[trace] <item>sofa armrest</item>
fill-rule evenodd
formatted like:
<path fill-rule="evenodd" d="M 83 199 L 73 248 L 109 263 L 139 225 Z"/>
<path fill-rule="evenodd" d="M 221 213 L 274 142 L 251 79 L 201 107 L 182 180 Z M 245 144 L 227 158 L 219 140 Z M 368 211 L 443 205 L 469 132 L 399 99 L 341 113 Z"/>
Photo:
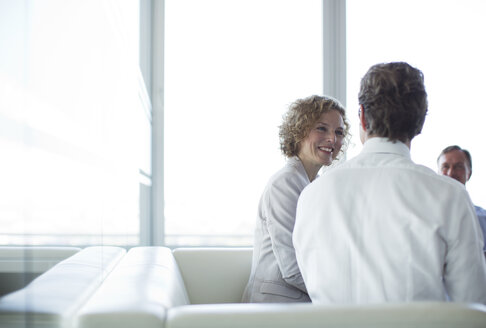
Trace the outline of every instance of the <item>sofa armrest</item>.
<path fill-rule="evenodd" d="M 478 304 L 468 304 L 433 302 L 417 302 L 419 303 L 339 306 L 304 304 L 232 304 L 183 306 L 169 310 L 166 328 L 273 328 L 293 328 L 297 327 L 318 328 L 417 328 L 482 328 L 486 327 L 486 307 Z"/>
<path fill-rule="evenodd" d="M 252 254 L 252 248 L 179 248 L 172 251 L 179 266 L 189 297 L 191 304 L 228 303 L 239 303 L 249 278 L 251 268 Z"/>
<path fill-rule="evenodd" d="M 0 322 L 4 328 L 27 327 L 31 325 L 38 327 L 68 327 L 74 315 L 79 308 L 101 283 L 125 253 L 125 249 L 117 247 L 102 246 L 100 247 L 88 247 L 56 265 L 52 268 L 34 280 L 24 288 L 0 298 Z"/>
<path fill-rule="evenodd" d="M 34 279 L 61 261 L 75 254 L 82 249 L 75 247 L 46 247 L 2 246 L 0 249 L 0 296 L 4 295 L 24 287 Z"/>
<path fill-rule="evenodd" d="M 159 328 L 164 325 L 167 308 L 189 304 L 188 298 L 184 284 L 178 268 L 170 249 L 165 247 L 136 247 L 131 249 L 91 298 L 83 307 L 78 314 L 78 328 L 105 328 L 109 327 L 126 328 L 140 327 L 147 328 Z"/>
<path fill-rule="evenodd" d="M 80 251 L 82 248 L 74 247 L 41 247 L 37 246 L 33 247 L 21 246 L 2 246 L 0 249 L 0 272 L 26 272 L 43 273 L 61 261 L 64 260 Z"/>

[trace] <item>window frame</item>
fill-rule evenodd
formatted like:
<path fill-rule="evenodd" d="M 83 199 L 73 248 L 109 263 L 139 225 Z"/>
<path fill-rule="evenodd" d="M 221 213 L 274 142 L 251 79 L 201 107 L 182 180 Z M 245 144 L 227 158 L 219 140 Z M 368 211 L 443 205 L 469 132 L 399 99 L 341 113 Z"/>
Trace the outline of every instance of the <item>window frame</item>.
<path fill-rule="evenodd" d="M 144 75 L 152 104 L 152 178 L 150 204 L 150 215 L 141 222 L 141 241 L 143 245 L 172 247 L 165 244 L 164 189 L 164 38 L 165 0 L 141 0 L 141 33 L 145 33 L 141 37 L 141 69 Z M 323 93 L 338 99 L 345 107 L 346 103 L 346 1 L 338 0 L 323 0 L 323 44 L 324 48 L 323 57 Z"/>

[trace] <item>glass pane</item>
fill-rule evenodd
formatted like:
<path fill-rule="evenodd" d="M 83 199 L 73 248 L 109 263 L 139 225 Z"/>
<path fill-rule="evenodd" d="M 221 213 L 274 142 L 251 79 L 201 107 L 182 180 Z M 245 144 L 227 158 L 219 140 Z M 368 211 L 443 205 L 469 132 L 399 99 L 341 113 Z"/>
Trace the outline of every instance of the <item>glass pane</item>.
<path fill-rule="evenodd" d="M 166 0 L 165 79 L 165 195 L 166 240 L 169 245 L 251 245 L 259 198 L 267 181 L 284 163 L 284 157 L 279 153 L 278 126 L 289 104 L 298 98 L 322 93 L 322 1 L 242 0 L 208 0 Z"/>
<path fill-rule="evenodd" d="M 143 169 L 150 173 L 146 166 L 150 141 L 150 125 L 147 109 L 140 100 L 145 91 L 139 77 L 138 62 L 138 1 L 81 0 L 0 1 L 0 48 L 10 50 L 0 52 L 0 147 L 3 153 L 0 194 L 0 244 L 61 244 L 65 245 L 108 244 L 137 244 L 139 240 L 139 170 Z"/>
<path fill-rule="evenodd" d="M 486 2 L 480 0 L 430 1 L 415 0 L 399 1 L 373 0 L 362 1 L 356 0 L 347 0 L 347 54 L 348 109 L 356 120 L 352 123 L 355 147 L 349 151 L 348 158 L 361 150 L 357 122 L 359 81 L 370 66 L 380 62 L 405 61 L 423 71 L 429 100 L 429 111 L 422 134 L 416 137 L 413 142 L 411 152 L 414 161 L 437 171 L 436 159 L 442 149 L 449 145 L 456 144 L 471 151 L 474 173 L 466 186 L 473 200 L 481 206 L 486 206 L 486 200 L 482 191 L 486 182 L 486 154 L 483 149 L 482 125 L 486 117 L 483 96 L 485 87 L 486 66 L 483 61 L 486 56 L 486 44 L 483 39 L 486 28 Z"/>

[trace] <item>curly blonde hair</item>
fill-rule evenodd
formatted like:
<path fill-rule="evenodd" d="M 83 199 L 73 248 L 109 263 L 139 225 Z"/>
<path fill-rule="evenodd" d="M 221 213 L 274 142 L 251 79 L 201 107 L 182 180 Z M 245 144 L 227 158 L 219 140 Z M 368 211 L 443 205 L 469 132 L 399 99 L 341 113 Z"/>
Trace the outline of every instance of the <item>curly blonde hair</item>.
<path fill-rule="evenodd" d="M 330 97 L 314 95 L 303 99 L 299 99 L 292 103 L 283 118 L 283 121 L 279 128 L 280 148 L 283 154 L 287 157 L 297 156 L 300 149 L 300 142 L 307 137 L 314 126 L 322 114 L 334 110 L 338 111 L 342 117 L 345 127 L 345 137 L 343 145 L 340 152 L 344 153 L 349 141 L 349 130 L 350 126 L 346 118 L 345 108 L 336 100 Z"/>

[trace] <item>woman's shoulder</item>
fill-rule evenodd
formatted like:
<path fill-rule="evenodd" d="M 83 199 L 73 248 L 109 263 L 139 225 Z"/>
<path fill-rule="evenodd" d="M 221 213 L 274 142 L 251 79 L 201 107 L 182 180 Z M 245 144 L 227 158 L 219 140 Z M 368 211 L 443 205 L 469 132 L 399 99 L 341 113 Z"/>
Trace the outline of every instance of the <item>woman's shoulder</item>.
<path fill-rule="evenodd" d="M 298 158 L 294 157 L 288 159 L 285 165 L 271 177 L 268 183 L 268 187 L 295 185 L 303 186 L 303 187 L 309 183 L 305 170 L 302 164 Z"/>
<path fill-rule="evenodd" d="M 296 166 L 293 161 L 288 161 L 285 166 L 275 173 L 268 182 L 262 195 L 260 206 L 272 207 L 277 205 L 275 204 L 280 204 L 285 207 L 292 207 L 296 204 L 298 197 L 302 191 L 309 183 L 307 176 L 304 169 L 303 175 L 297 164 Z"/>

